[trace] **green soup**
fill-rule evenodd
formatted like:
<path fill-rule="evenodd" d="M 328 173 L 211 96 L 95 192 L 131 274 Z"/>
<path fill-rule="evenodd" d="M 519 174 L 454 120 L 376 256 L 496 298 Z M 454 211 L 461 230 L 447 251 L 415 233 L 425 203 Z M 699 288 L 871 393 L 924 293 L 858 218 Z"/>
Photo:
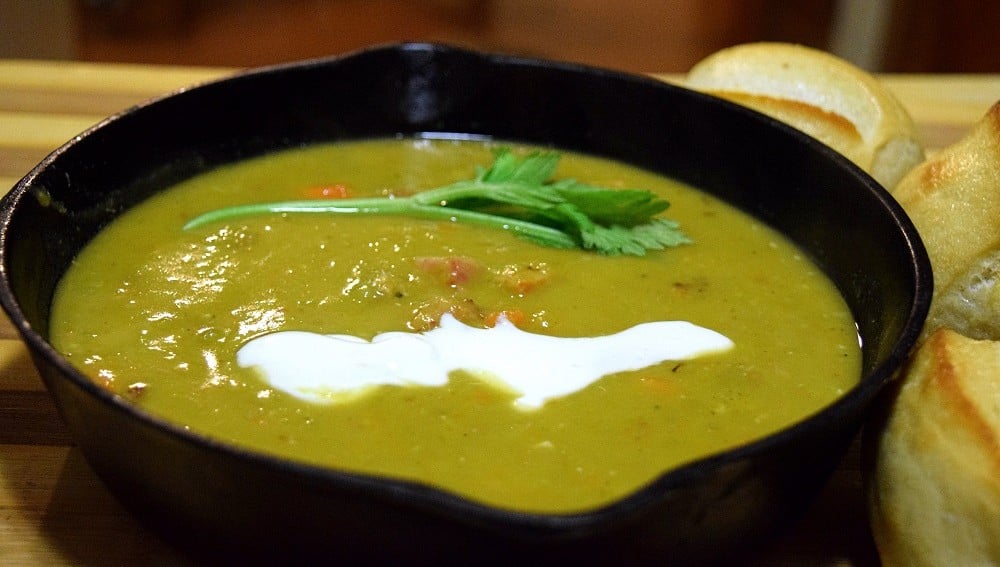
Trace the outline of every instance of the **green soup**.
<path fill-rule="evenodd" d="M 834 286 L 799 250 L 769 228 L 709 195 L 645 171 L 594 157 L 564 153 L 557 175 L 604 186 L 646 188 L 673 203 L 666 215 L 679 222 L 694 243 L 638 257 L 539 247 L 504 231 L 448 222 L 351 215 L 264 215 L 182 231 L 191 217 L 227 205 L 329 195 L 403 195 L 470 177 L 475 167 L 490 163 L 493 148 L 484 142 L 409 139 L 330 144 L 288 151 L 219 168 L 154 196 L 109 225 L 83 250 L 61 282 L 54 301 L 51 332 L 54 345 L 98 383 L 154 414 L 210 437 L 307 463 L 425 482 L 491 505 L 528 511 L 565 512 L 590 509 L 629 494 L 673 466 L 765 436 L 822 408 L 858 382 L 861 353 L 853 318 Z M 688 321 L 726 335 L 736 346 L 725 352 L 608 375 L 589 386 L 530 411 L 513 406 L 509 392 L 474 374 L 454 372 L 445 386 L 382 386 L 332 404 L 312 404 L 270 387 L 256 370 L 238 366 L 235 353 L 250 339 L 282 329 L 370 337 L 386 331 L 420 332 L 434 327 L 446 311 L 471 325 L 485 327 L 502 312 L 528 332 L 563 337 L 605 336 L 647 321 Z"/>

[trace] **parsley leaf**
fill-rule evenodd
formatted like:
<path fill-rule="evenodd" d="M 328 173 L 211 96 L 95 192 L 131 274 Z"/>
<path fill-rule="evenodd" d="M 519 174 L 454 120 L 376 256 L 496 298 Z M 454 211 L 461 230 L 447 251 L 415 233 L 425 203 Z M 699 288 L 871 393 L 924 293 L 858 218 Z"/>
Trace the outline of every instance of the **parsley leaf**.
<path fill-rule="evenodd" d="M 561 157 L 555 152 L 535 152 L 521 158 L 507 148 L 496 151 L 494 163 L 488 168 L 478 167 L 474 178 L 417 193 L 409 197 L 290 201 L 241 205 L 210 211 L 192 219 L 183 227 L 187 229 L 253 215 L 299 213 L 352 214 L 396 214 L 428 219 L 449 220 L 508 230 L 539 245 L 562 248 L 581 248 L 609 255 L 643 255 L 649 250 L 658 250 L 691 242 L 675 222 L 654 216 L 670 207 L 667 201 L 646 190 L 601 188 L 580 183 L 572 179 L 552 180 Z"/>

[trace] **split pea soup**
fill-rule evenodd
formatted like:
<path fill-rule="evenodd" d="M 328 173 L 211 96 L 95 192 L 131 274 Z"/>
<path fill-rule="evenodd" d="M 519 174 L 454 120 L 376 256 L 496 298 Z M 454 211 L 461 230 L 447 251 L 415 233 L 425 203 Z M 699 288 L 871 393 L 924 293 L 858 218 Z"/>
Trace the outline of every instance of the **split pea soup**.
<path fill-rule="evenodd" d="M 505 229 L 452 220 L 393 215 L 276 212 L 220 219 L 190 229 L 187 222 L 210 210 L 255 203 L 322 199 L 333 203 L 367 197 L 401 199 L 473 176 L 493 161 L 498 145 L 478 140 L 393 139 L 326 144 L 294 149 L 221 167 L 154 195 L 110 224 L 80 253 L 56 290 L 51 321 L 52 343 L 99 385 L 152 413 L 207 437 L 300 462 L 427 483 L 489 505 L 534 512 L 561 513 L 593 509 L 631 493 L 673 467 L 766 436 L 814 413 L 855 385 L 860 377 L 860 347 L 852 315 L 832 283 L 805 255 L 774 230 L 708 194 L 650 172 L 596 157 L 563 152 L 554 177 L 605 187 L 646 189 L 671 202 L 663 217 L 677 222 L 689 241 L 637 256 L 542 246 Z"/>

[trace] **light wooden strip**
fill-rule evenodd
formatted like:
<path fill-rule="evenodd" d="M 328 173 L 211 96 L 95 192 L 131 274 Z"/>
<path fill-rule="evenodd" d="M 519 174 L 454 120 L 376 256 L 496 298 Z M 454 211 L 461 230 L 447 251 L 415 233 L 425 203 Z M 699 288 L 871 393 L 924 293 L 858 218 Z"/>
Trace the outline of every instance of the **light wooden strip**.
<path fill-rule="evenodd" d="M 53 150 L 103 119 L 103 115 L 73 115 L 15 112 L 0 111 L 0 174 L 5 178 L 19 179 Z M 9 190 L 13 183 L 5 183 L 2 188 L 3 193 Z"/>
<path fill-rule="evenodd" d="M 199 67 L 180 67 L 45 61 L 0 60 L 0 111 L 61 113 L 66 114 L 92 114 L 102 117 L 117 113 L 135 105 L 165 94 L 232 74 L 236 69 Z"/>
<path fill-rule="evenodd" d="M 103 116 L 114 114 L 155 97 L 161 93 L 102 93 L 14 90 L 0 88 L 0 111 L 57 113 L 64 114 L 91 114 Z"/>
<path fill-rule="evenodd" d="M 146 65 L 27 60 L 0 60 L 0 90 L 54 91 L 66 93 L 78 92 L 93 93 L 127 93 L 143 96 L 152 96 L 215 79 L 234 73 L 237 69 L 218 67 L 187 67 L 156 65 Z"/>
<path fill-rule="evenodd" d="M 25 445 L 68 446 L 73 444 L 72 437 L 53 401 L 52 397 L 46 392 L 0 391 L 0 444 Z"/>
<path fill-rule="evenodd" d="M 27 509 L 44 510 L 51 500 L 51 492 L 57 481 L 53 471 L 59 471 L 70 449 L 66 447 L 52 447 L 42 446 L 34 447 L 19 445 L 0 445 L 3 454 L 10 457 L 0 461 L 0 509 L 8 510 Z"/>
<path fill-rule="evenodd" d="M 225 68 L 169 67 L 41 61 L 0 61 L 0 111 L 43 112 L 70 114 L 93 114 L 105 116 L 117 113 L 135 105 L 165 94 L 231 74 L 236 70 Z"/>
<path fill-rule="evenodd" d="M 17 330 L 6 314 L 0 311 L 0 339 L 19 339 L 19 334 Z"/>
<path fill-rule="evenodd" d="M 2 190 L 4 194 L 13 187 L 17 180 L 25 175 L 47 155 L 50 151 L 44 148 L 4 148 L 0 145 L 0 175 L 11 177 L 14 181 L 8 185 L 5 185 Z"/>
<path fill-rule="evenodd" d="M 0 444 L 64 446 L 72 443 L 71 437 L 50 395 L 46 389 L 23 343 L 16 339 L 0 339 Z"/>
<path fill-rule="evenodd" d="M 917 128 L 918 136 L 925 149 L 926 157 L 930 157 L 942 149 L 953 144 L 961 139 L 968 133 L 971 126 L 967 125 L 958 126 L 949 124 L 937 124 L 917 123 Z"/>
<path fill-rule="evenodd" d="M 929 124 L 970 125 L 980 120 L 991 106 L 1000 101 L 1000 75 L 884 75 L 880 78 L 892 92 L 900 99 L 911 114 L 920 122 Z"/>
<path fill-rule="evenodd" d="M 25 345 L 19 339 L 11 338 L 0 340 L 0 392 L 7 391 L 44 391 L 44 387 Z"/>
<path fill-rule="evenodd" d="M 0 170 L 0 196 L 5 194 L 19 181 L 21 177 L 10 176 L 9 174 L 2 173 L 2 170 Z M 0 154 L 0 159 L 2 159 L 2 154 Z"/>
<path fill-rule="evenodd" d="M 49 393 L 45 388 L 24 344 L 16 339 L 0 339 L 0 444 L 62 446 L 71 445 L 71 437 Z"/>
<path fill-rule="evenodd" d="M 49 151 L 64 143 L 91 126 L 103 119 L 104 115 L 74 115 L 47 113 L 16 112 L 2 111 L 0 115 L 0 148 L 37 148 Z"/>
<path fill-rule="evenodd" d="M 185 565 L 183 558 L 154 535 L 140 526 L 112 496 L 88 466 L 77 448 L 0 444 L 0 511 L 0 563 L 7 565 L 141 565 L 145 564 L 170 565 Z"/>
<path fill-rule="evenodd" d="M 900 100 L 914 118 L 922 141 L 930 154 L 959 140 L 967 134 L 970 128 L 981 120 L 992 105 L 1000 102 L 1000 75 L 938 75 L 933 77 L 925 75 L 887 75 L 882 77 L 883 82 Z"/>

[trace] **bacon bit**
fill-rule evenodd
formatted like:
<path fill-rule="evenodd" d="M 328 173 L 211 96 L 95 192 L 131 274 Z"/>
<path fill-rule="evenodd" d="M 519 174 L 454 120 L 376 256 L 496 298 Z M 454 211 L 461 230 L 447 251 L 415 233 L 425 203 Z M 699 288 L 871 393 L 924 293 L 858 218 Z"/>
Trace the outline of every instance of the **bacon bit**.
<path fill-rule="evenodd" d="M 487 314 L 484 319 L 484 324 L 490 328 L 495 327 L 500 317 L 502 316 L 507 320 L 519 328 L 524 326 L 528 321 L 528 315 L 521 310 L 517 309 L 512 309 L 510 310 L 506 310 L 494 311 Z"/>
<path fill-rule="evenodd" d="M 547 283 L 550 278 L 547 265 L 543 263 L 530 263 L 521 265 L 507 265 L 495 274 L 499 284 L 507 291 L 520 295 L 526 294 Z"/>
<path fill-rule="evenodd" d="M 466 257 L 429 256 L 431 257 L 415 257 L 415 261 L 417 268 L 431 275 L 446 286 L 453 288 L 466 284 L 482 271 L 482 265 L 476 260 Z"/>
<path fill-rule="evenodd" d="M 303 191 L 304 197 L 316 199 L 342 199 L 350 197 L 350 190 L 344 184 L 333 184 L 331 185 L 322 185 L 307 188 Z"/>

